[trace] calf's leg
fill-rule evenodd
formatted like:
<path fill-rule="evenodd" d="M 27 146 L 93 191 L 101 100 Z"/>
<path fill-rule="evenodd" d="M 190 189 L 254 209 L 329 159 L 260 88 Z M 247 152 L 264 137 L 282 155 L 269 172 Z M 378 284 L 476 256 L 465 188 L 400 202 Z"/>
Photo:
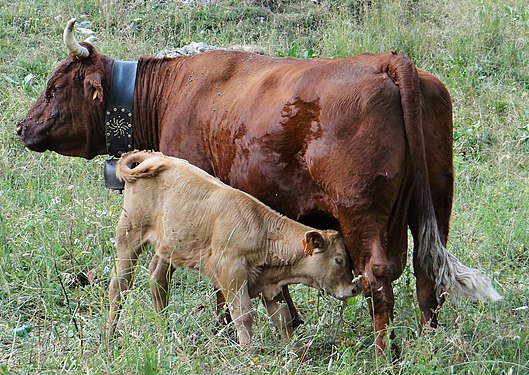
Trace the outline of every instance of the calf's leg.
<path fill-rule="evenodd" d="M 230 310 L 234 325 L 237 331 L 238 339 L 241 346 L 246 347 L 250 346 L 252 335 L 252 326 L 253 320 L 250 297 L 248 291 L 246 283 L 245 285 L 238 289 L 234 288 L 228 291 L 228 301 L 230 304 Z"/>
<path fill-rule="evenodd" d="M 288 305 L 285 303 L 283 294 L 281 291 L 275 298 L 269 299 L 263 296 L 263 302 L 274 324 L 281 333 L 282 339 L 289 342 L 292 337 L 293 333 L 293 329 L 292 318 Z"/>
<path fill-rule="evenodd" d="M 133 232 L 125 230 L 126 226 L 118 224 L 116 235 L 116 257 L 109 286 L 109 297 L 110 305 L 107 326 L 107 333 L 109 339 L 114 336 L 115 331 L 119 317 L 120 312 L 125 298 L 125 293 L 132 285 L 134 268 L 142 249 L 139 237 Z"/>
<path fill-rule="evenodd" d="M 216 297 L 217 301 L 216 306 L 216 313 L 220 324 L 223 325 L 231 323 L 232 319 L 228 310 L 225 309 L 226 300 L 221 290 L 216 290 Z M 292 318 L 292 325 L 293 329 L 304 323 L 295 306 L 291 297 L 287 286 L 284 286 L 282 294 L 285 301 L 288 307 L 290 314 Z"/>
<path fill-rule="evenodd" d="M 221 287 L 229 307 L 231 317 L 237 332 L 240 345 L 247 348 L 251 343 L 253 319 L 251 301 L 248 289 L 248 270 L 244 261 L 238 262 L 225 263 L 219 267 L 220 272 L 217 276 L 217 284 Z"/>
<path fill-rule="evenodd" d="M 168 302 L 169 286 L 171 282 L 172 276 L 176 268 L 164 259 L 155 254 L 149 266 L 149 270 L 151 281 L 151 292 L 154 309 L 157 313 L 161 313 L 167 306 Z M 225 310 L 226 305 L 226 301 L 221 290 L 216 290 L 215 294 L 217 299 L 216 307 L 216 311 L 219 322 L 222 326 L 228 324 L 232 321 L 228 310 Z"/>
<path fill-rule="evenodd" d="M 228 309 L 226 309 L 226 300 L 222 291 L 222 290 L 218 289 L 215 291 L 216 295 L 216 312 L 219 324 L 222 326 L 222 325 L 226 325 L 232 322 L 232 318 L 231 317 Z"/>
<path fill-rule="evenodd" d="M 151 281 L 150 288 L 151 286 L 151 292 L 154 309 L 157 313 L 161 313 L 167 306 L 168 300 L 169 287 L 172 276 L 176 268 L 164 259 L 155 254 L 149 266 L 149 270 Z"/>

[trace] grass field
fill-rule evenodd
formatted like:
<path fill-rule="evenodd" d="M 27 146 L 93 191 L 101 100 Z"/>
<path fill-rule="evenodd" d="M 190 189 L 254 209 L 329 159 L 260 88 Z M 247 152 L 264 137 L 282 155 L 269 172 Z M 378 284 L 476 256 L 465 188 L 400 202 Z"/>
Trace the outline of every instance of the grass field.
<path fill-rule="evenodd" d="M 0 374 L 52 373 L 121 374 L 209 373 L 342 374 L 529 374 L 529 44 L 529 5 L 524 0 L 403 0 L 399 1 L 321 0 L 319 5 L 309 0 L 269 0 L 179 1 L 58 0 L 0 1 Z M 210 283 L 192 271 L 176 271 L 167 317 L 158 317 L 151 308 L 147 269 L 151 253 L 143 255 L 121 322 L 117 346 L 108 347 L 102 337 L 108 305 L 106 294 L 113 251 L 113 231 L 121 210 L 122 196 L 102 187 L 102 157 L 89 161 L 49 153 L 37 154 L 26 149 L 14 137 L 15 128 L 43 88 L 50 72 L 67 55 L 61 34 L 67 20 L 74 16 L 92 21 L 92 29 L 97 32 L 99 50 L 115 59 L 133 59 L 194 41 L 220 46 L 247 45 L 273 55 L 304 57 L 342 57 L 362 52 L 403 51 L 421 68 L 433 72 L 447 85 L 453 97 L 456 183 L 449 249 L 463 261 L 490 275 L 505 300 L 492 304 L 463 301 L 445 304 L 440 314 L 441 327 L 427 336 L 418 336 L 419 317 L 413 272 L 410 267 L 395 284 L 395 329 L 402 356 L 396 360 L 374 354 L 374 334 L 363 296 L 341 303 L 298 285 L 292 293 L 306 323 L 297 330 L 295 341 L 311 344 L 306 362 L 300 364 L 289 352 L 292 346 L 281 342 L 262 305 L 255 303 L 255 347 L 248 351 L 240 349 L 227 329 L 216 332 L 213 316 L 214 297 Z M 138 26 L 132 32 L 122 31 L 134 21 Z"/>

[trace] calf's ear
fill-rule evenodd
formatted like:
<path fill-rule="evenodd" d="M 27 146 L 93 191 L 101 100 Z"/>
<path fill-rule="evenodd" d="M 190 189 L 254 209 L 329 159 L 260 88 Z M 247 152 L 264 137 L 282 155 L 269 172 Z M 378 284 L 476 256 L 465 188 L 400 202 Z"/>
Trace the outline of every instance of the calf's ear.
<path fill-rule="evenodd" d="M 101 85 L 101 77 L 97 74 L 92 74 L 85 77 L 84 84 L 84 94 L 87 99 L 93 101 L 94 104 L 98 104 L 102 103 L 103 99 L 103 89 Z"/>
<path fill-rule="evenodd" d="M 316 253 L 321 252 L 325 250 L 325 240 L 321 234 L 317 231 L 309 231 L 305 233 L 304 243 L 305 251 L 308 255 L 312 255 L 312 253 Z"/>

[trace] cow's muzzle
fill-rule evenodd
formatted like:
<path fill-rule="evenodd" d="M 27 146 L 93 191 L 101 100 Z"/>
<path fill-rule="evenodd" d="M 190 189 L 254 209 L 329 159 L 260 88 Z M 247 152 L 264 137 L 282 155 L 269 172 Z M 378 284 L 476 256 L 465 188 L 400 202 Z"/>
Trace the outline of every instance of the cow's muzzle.
<path fill-rule="evenodd" d="M 15 133 L 18 138 L 22 138 L 23 136 L 24 128 L 27 127 L 27 123 L 26 125 L 23 119 L 22 121 L 18 122 L 16 126 L 16 130 Z"/>
<path fill-rule="evenodd" d="M 361 275 L 360 275 L 352 279 L 352 285 L 348 285 L 342 289 L 342 291 L 336 295 L 334 296 L 338 299 L 342 300 L 346 300 L 352 297 L 361 293 L 363 289 L 362 287 L 361 280 L 363 276 Z"/>
<path fill-rule="evenodd" d="M 28 148 L 33 151 L 42 152 L 46 150 L 46 147 L 44 146 L 42 136 L 40 137 L 32 135 L 29 129 L 29 122 L 25 119 L 18 122 L 16 126 L 15 132 L 15 136 Z"/>

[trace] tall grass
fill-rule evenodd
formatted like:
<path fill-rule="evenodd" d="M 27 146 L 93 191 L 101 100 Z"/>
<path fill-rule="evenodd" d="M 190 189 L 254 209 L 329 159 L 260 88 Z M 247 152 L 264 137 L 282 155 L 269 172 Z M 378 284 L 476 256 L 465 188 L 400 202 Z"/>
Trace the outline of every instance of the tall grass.
<path fill-rule="evenodd" d="M 0 2 L 0 373 L 293 373 L 378 373 L 471 374 L 528 373 L 529 263 L 527 251 L 529 234 L 529 48 L 529 8 L 525 1 L 460 0 L 390 1 L 322 0 L 319 5 L 307 0 L 273 1 L 212 1 L 206 6 L 200 2 L 91 0 L 12 2 Z M 366 51 L 400 50 L 410 56 L 418 66 L 436 74 L 449 87 L 454 103 L 456 190 L 449 248 L 463 260 L 490 275 L 506 299 L 494 305 L 461 301 L 444 305 L 440 318 L 443 325 L 430 335 L 418 337 L 418 311 L 411 268 L 395 283 L 396 315 L 393 324 L 403 356 L 395 361 L 374 355 L 374 332 L 362 296 L 341 304 L 304 287 L 294 287 L 293 295 L 306 323 L 298 329 L 295 341 L 310 344 L 308 360 L 301 364 L 289 353 L 293 346 L 281 342 L 262 306 L 256 302 L 255 347 L 248 351 L 238 348 L 229 327 L 219 331 L 213 320 L 214 297 L 210 283 L 191 271 L 176 271 L 166 317 L 157 317 L 151 307 L 146 269 L 150 252 L 140 259 L 135 286 L 131 292 L 119 327 L 121 335 L 110 348 L 102 338 L 108 303 L 106 293 L 113 253 L 113 230 L 120 212 L 122 196 L 104 189 L 102 181 L 102 157 L 89 161 L 27 151 L 14 137 L 14 128 L 43 88 L 51 70 L 67 55 L 60 38 L 66 21 L 71 17 L 92 20 L 99 50 L 117 59 L 133 59 L 194 41 L 223 46 L 248 45 L 278 55 L 341 57 Z M 132 33 L 121 32 L 133 21 L 140 27 Z"/>

